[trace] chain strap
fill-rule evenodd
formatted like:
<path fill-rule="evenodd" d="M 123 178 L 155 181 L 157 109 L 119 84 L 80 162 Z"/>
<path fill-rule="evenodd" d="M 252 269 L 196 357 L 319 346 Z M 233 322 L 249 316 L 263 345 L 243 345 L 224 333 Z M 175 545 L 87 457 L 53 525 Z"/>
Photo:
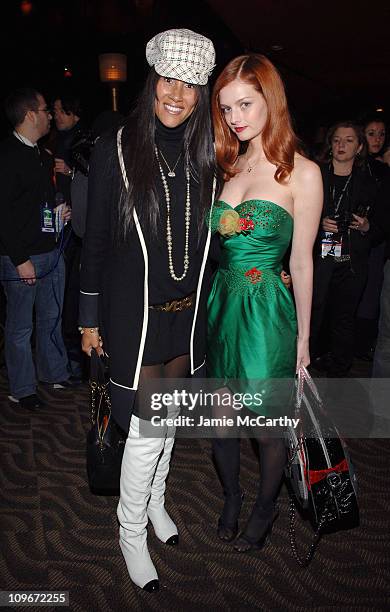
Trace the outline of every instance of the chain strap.
<path fill-rule="evenodd" d="M 331 501 L 329 497 L 325 504 L 319 520 L 318 524 L 308 551 L 305 557 L 301 556 L 298 551 L 297 547 L 295 527 L 296 510 L 293 498 L 290 496 L 289 513 L 290 522 L 289 529 L 289 534 L 291 547 L 294 558 L 301 567 L 307 567 L 312 559 L 322 534 L 322 530 L 326 521 L 329 505 Z M 304 391 L 304 384 L 306 383 L 322 409 L 323 404 L 317 388 L 307 369 L 303 365 L 298 370 L 296 394 L 296 415 L 299 413 L 303 399 Z M 302 448 L 304 439 L 301 434 L 297 445 L 289 451 L 292 453 L 288 460 L 287 469 L 290 469 L 293 462 L 297 454 Z"/>
<path fill-rule="evenodd" d="M 303 399 L 303 390 L 305 381 L 312 393 L 315 398 L 319 403 L 322 407 L 322 401 L 317 388 L 314 382 L 307 369 L 303 366 L 301 366 L 298 371 L 297 382 L 297 400 L 296 402 L 298 411 Z"/>
<path fill-rule="evenodd" d="M 298 451 L 302 449 L 303 442 L 303 438 L 301 436 L 300 438 L 297 445 L 290 450 L 289 448 L 289 452 L 292 452 L 292 454 L 289 458 L 285 469 L 288 470 L 290 469 L 293 462 L 298 452 Z"/>
<path fill-rule="evenodd" d="M 90 381 L 91 397 L 91 421 L 92 425 L 95 425 L 96 421 L 96 397 L 97 383 L 93 381 Z"/>
<path fill-rule="evenodd" d="M 108 425 L 108 423 L 111 417 L 111 403 L 108 389 L 109 383 L 99 384 L 94 381 L 90 381 L 91 397 L 91 421 L 93 426 L 97 424 L 99 444 L 100 448 L 103 449 L 103 437 Z M 99 421 L 100 410 L 103 400 L 109 411 L 108 418 L 105 423 L 103 418 L 101 422 Z"/>
<path fill-rule="evenodd" d="M 297 549 L 295 526 L 295 519 L 296 513 L 294 501 L 290 497 L 289 516 L 290 520 L 289 531 L 290 543 L 294 558 L 301 567 L 307 567 L 310 563 L 322 534 L 321 532 L 324 524 L 327 510 L 327 503 L 320 518 L 320 519 L 308 552 L 305 557 L 301 557 Z"/>

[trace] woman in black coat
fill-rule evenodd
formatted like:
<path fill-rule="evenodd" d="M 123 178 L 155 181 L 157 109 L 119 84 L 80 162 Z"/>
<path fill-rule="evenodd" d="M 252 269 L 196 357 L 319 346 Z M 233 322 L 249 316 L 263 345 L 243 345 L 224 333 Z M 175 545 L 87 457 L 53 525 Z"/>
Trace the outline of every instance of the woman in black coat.
<path fill-rule="evenodd" d="M 383 272 L 385 260 L 385 244 L 382 242 L 371 249 L 368 265 L 368 280 L 357 311 L 355 330 L 355 347 L 356 355 L 364 360 L 372 361 L 377 336 L 380 304 L 380 297 L 383 281 Z M 368 152 L 366 163 L 367 172 L 376 182 L 378 191 L 385 179 L 390 173 L 389 167 L 381 160 L 386 136 L 386 126 L 381 115 L 375 115 L 367 118 L 363 126 Z"/>
<path fill-rule="evenodd" d="M 363 170 L 361 159 L 364 148 L 364 137 L 360 127 L 349 121 L 337 123 L 329 129 L 327 137 L 327 160 L 321 164 L 324 192 L 323 218 L 314 253 L 314 278 L 310 341 L 313 366 L 325 367 L 330 377 L 341 377 L 347 375 L 352 364 L 354 352 L 354 318 L 367 278 L 368 260 L 372 244 L 373 230 L 370 226 L 369 218 L 375 201 L 376 191 L 375 181 Z M 317 359 L 321 354 L 319 342 L 320 332 L 326 317 L 329 328 L 329 354 L 325 363 L 319 364 Z"/>
<path fill-rule="evenodd" d="M 204 363 L 206 302 L 208 288 L 206 263 L 211 237 L 205 222 L 212 206 L 215 169 L 207 81 L 216 60 L 211 40 L 188 30 L 168 30 L 154 37 L 147 45 L 146 56 L 151 69 L 136 109 L 117 134 L 100 138 L 94 150 L 89 173 L 89 206 L 81 269 L 81 297 L 80 320 L 83 349 L 88 354 L 93 347 L 102 352 L 102 344 L 110 359 L 110 385 L 113 416 L 122 428 L 129 431 L 122 466 L 119 508 L 120 544 L 132 582 L 148 591 L 158 590 L 158 577 L 146 545 L 146 524 L 150 518 L 158 538 L 171 546 L 178 543 L 177 527 L 164 509 L 164 491 L 174 439 L 174 427 L 152 427 L 150 401 L 143 403 L 141 389 L 146 399 L 148 381 L 167 378 L 181 378 L 200 369 Z M 178 406 L 168 411 L 168 417 L 177 414 Z"/>

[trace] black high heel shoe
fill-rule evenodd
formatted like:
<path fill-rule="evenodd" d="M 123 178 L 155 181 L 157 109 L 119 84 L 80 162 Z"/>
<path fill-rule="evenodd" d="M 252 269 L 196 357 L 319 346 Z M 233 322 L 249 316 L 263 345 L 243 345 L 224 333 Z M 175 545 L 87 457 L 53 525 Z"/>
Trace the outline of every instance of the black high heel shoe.
<path fill-rule="evenodd" d="M 238 530 L 238 519 L 243 502 L 244 494 L 241 492 L 231 496 L 226 496 L 223 510 L 218 522 L 217 534 L 220 540 L 226 542 L 230 542 L 237 536 Z"/>
<path fill-rule="evenodd" d="M 267 511 L 255 505 L 246 527 L 245 531 L 241 533 L 234 544 L 234 551 L 241 553 L 246 553 L 259 550 L 265 545 L 267 538 L 271 536 L 273 525 L 279 514 L 278 509 L 273 506 Z"/>

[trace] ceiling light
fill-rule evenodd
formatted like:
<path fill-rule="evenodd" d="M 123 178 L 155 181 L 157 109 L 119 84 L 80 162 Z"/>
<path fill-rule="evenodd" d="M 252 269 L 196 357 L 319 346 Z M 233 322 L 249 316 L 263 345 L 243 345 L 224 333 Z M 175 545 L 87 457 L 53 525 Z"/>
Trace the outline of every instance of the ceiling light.
<path fill-rule="evenodd" d="M 384 109 L 380 107 L 378 108 L 376 108 L 376 112 L 384 112 Z"/>
<path fill-rule="evenodd" d="M 31 1 L 29 0 L 23 0 L 20 5 L 20 7 L 21 11 L 24 16 L 30 15 L 33 9 L 33 5 Z"/>
<path fill-rule="evenodd" d="M 276 51 L 280 51 L 284 49 L 285 48 L 281 45 L 279 44 L 275 44 L 270 46 L 271 50 Z"/>

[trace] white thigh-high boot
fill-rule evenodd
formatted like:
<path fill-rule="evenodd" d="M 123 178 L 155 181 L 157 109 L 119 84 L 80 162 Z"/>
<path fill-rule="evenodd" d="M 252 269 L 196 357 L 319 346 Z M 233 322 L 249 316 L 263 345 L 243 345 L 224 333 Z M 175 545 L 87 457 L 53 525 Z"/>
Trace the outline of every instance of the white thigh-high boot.
<path fill-rule="evenodd" d="M 140 437 L 140 419 L 133 415 L 131 421 L 123 457 L 120 484 L 120 498 L 117 511 L 120 527 L 120 537 L 119 542 L 131 580 L 138 586 L 149 592 L 159 590 L 158 576 L 147 547 L 147 504 L 151 491 L 151 487 L 158 460 L 164 444 L 165 438 Z"/>
<path fill-rule="evenodd" d="M 172 451 L 174 444 L 174 438 L 172 434 L 171 438 L 166 436 L 163 450 L 157 466 L 152 485 L 150 498 L 147 509 L 148 516 L 152 523 L 157 537 L 163 542 L 169 545 L 173 546 L 178 544 L 179 537 L 177 528 L 175 524 L 169 516 L 164 506 L 164 496 L 166 485 L 166 480 L 169 470 L 170 460 Z"/>

